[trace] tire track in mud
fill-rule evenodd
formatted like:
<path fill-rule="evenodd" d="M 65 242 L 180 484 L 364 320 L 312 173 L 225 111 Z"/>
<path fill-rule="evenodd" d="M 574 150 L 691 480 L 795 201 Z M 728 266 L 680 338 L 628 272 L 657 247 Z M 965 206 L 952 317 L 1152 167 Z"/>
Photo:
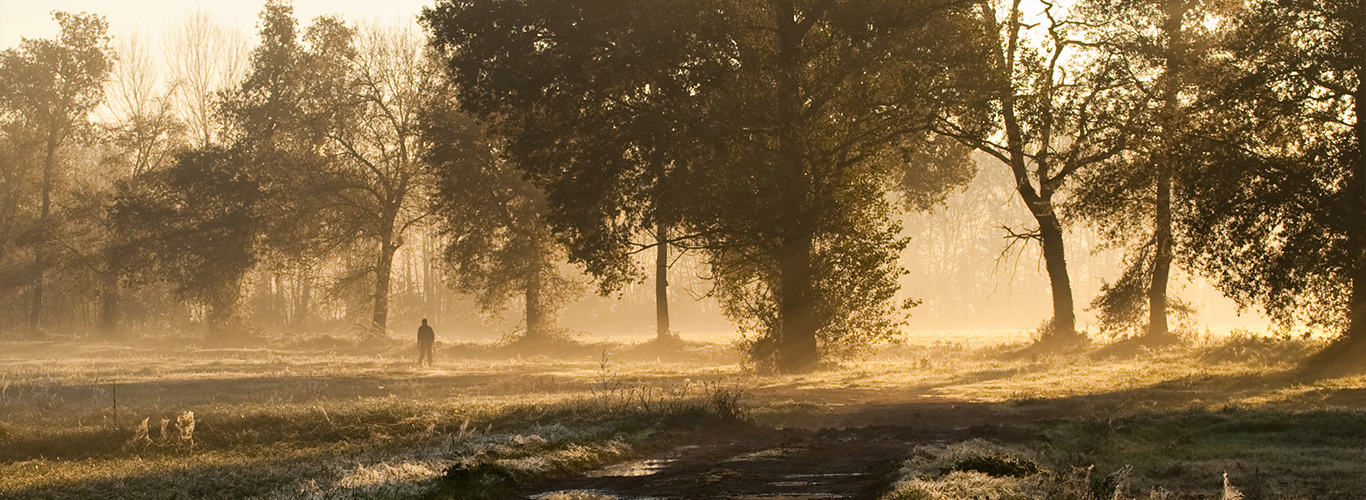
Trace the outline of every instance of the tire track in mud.
<path fill-rule="evenodd" d="M 736 427 L 673 435 L 664 440 L 673 446 L 652 454 L 573 477 L 558 479 L 508 498 L 539 500 L 635 500 L 710 499 L 756 500 L 875 499 L 889 489 L 894 471 L 916 445 L 960 440 L 972 436 L 989 436 L 1008 441 L 1031 440 L 1037 436 L 1031 430 L 991 423 L 1003 420 L 998 408 L 938 402 L 913 404 L 852 404 L 807 422 L 805 428 Z"/>
<path fill-rule="evenodd" d="M 860 428 L 807 430 L 803 429 L 750 429 L 718 435 L 714 433 L 693 444 L 682 445 L 646 458 L 617 464 L 576 477 L 563 479 L 513 497 L 540 500 L 559 500 L 618 499 L 623 500 L 708 498 L 747 500 L 785 499 L 872 499 L 886 489 L 889 473 L 913 446 L 925 437 L 923 432 L 900 426 L 871 426 Z"/>

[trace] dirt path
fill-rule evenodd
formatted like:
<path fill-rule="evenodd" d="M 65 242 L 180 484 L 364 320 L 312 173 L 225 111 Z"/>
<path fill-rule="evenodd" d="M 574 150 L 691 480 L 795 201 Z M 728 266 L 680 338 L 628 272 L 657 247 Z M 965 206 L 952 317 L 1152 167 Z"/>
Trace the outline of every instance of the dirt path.
<path fill-rule="evenodd" d="M 637 460 L 629 461 L 518 492 L 509 498 L 545 500 L 655 499 L 734 499 L 753 500 L 776 499 L 875 499 L 886 490 L 899 463 L 918 444 L 959 440 L 969 436 L 989 437 L 1004 441 L 1024 441 L 1038 438 L 1031 430 L 997 423 L 1017 416 L 1005 414 L 997 407 L 930 400 L 895 403 L 853 403 L 833 407 L 831 412 L 785 429 L 753 428 L 712 430 L 670 437 L 670 447 Z"/>

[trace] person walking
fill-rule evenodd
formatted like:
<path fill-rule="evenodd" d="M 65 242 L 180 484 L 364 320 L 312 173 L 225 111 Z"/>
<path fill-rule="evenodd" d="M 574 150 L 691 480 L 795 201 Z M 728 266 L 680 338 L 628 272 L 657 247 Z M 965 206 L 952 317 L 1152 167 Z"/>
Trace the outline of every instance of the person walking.
<path fill-rule="evenodd" d="M 417 346 L 419 353 L 418 363 L 420 367 L 425 359 L 428 366 L 432 366 L 433 358 L 434 330 L 428 324 L 427 319 L 422 319 L 422 323 L 417 332 Z"/>

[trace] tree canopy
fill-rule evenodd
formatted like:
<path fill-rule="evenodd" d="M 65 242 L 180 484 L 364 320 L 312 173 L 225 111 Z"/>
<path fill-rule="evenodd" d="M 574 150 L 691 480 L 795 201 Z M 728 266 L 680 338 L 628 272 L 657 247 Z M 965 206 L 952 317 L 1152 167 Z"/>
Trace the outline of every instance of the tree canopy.
<path fill-rule="evenodd" d="M 32 335 L 40 335 L 39 327 L 43 316 L 44 292 L 47 268 L 57 251 L 53 242 L 58 229 L 53 217 L 53 192 L 63 176 L 59 152 L 72 138 L 89 137 L 90 115 L 104 100 L 104 85 L 110 73 L 113 60 L 107 34 L 108 24 L 102 16 L 84 13 L 74 14 L 57 11 L 52 15 L 61 27 L 57 39 L 22 39 L 19 48 L 0 51 L 0 114 L 6 123 L 6 132 L 17 135 L 33 153 L 41 151 L 41 165 L 38 169 L 38 203 L 29 248 L 33 261 L 27 281 L 30 285 L 29 330 Z M 18 156 L 19 165 L 5 167 L 22 176 L 23 157 Z M 22 181 L 18 177 L 5 181 Z"/>
<path fill-rule="evenodd" d="M 489 122 L 491 131 L 506 141 L 506 156 L 547 190 L 551 221 L 580 259 L 595 254 L 620 255 L 619 243 L 658 218 L 668 218 L 694 236 L 689 244 L 708 253 L 719 294 L 756 335 L 751 353 L 759 364 L 794 371 L 815 367 L 821 355 L 888 336 L 894 323 L 887 310 L 846 303 L 850 290 L 884 304 L 896 288 L 898 236 L 886 193 L 898 191 L 914 206 L 925 206 L 970 174 L 960 156 L 934 158 L 929 129 L 933 116 L 978 112 L 983 40 L 969 4 L 887 1 L 849 6 L 827 2 L 611 2 L 546 0 L 522 2 L 443 2 L 424 14 L 468 111 Z M 547 135 L 535 124 L 547 116 L 549 125 L 572 133 Z M 614 267 L 589 268 L 612 279 Z M 851 321 L 876 328 L 843 329 Z"/>
<path fill-rule="evenodd" d="M 1195 267 L 1212 276 L 1226 294 L 1245 305 L 1259 304 L 1285 324 L 1300 319 L 1342 330 L 1344 343 L 1358 345 L 1366 336 L 1366 188 L 1366 160 L 1361 153 L 1366 127 L 1358 119 L 1365 110 L 1362 103 L 1363 13 L 1359 2 L 1334 0 L 1284 1 L 1257 1 L 1235 18 L 1235 27 L 1219 48 L 1224 56 L 1218 85 L 1203 94 L 1198 142 L 1190 144 L 1185 153 L 1195 166 L 1186 175 L 1190 199 L 1182 233 Z"/>

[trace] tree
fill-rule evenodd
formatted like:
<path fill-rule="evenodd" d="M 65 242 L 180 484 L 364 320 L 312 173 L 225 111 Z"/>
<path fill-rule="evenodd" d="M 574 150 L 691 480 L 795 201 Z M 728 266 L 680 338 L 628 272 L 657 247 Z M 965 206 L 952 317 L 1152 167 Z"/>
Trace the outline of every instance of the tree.
<path fill-rule="evenodd" d="M 502 151 L 544 187 L 551 209 L 546 217 L 568 248 L 570 258 L 598 279 L 600 294 L 609 295 L 627 283 L 645 279 L 632 256 L 638 252 L 655 249 L 656 330 L 659 340 L 670 339 L 667 280 L 669 241 L 678 242 L 679 210 L 669 209 L 670 199 L 679 195 L 670 175 L 688 160 L 682 148 L 687 133 L 679 119 L 690 100 L 686 89 L 676 84 L 720 67 L 718 61 L 692 59 L 706 42 L 690 30 L 679 30 L 654 21 L 651 16 L 674 18 L 703 15 L 686 2 L 638 2 L 630 9 L 620 9 L 606 1 L 552 4 L 544 2 L 522 8 L 508 4 L 466 7 L 462 14 L 469 21 L 476 17 L 519 16 L 515 22 L 547 23 L 558 40 L 542 54 L 517 53 L 512 56 L 537 58 L 528 64 L 555 64 L 550 74 L 525 81 L 525 90 L 540 89 L 521 98 L 503 99 L 502 106 L 517 106 L 517 113 L 502 115 L 495 126 L 498 135 L 508 139 Z M 424 17 L 424 22 L 443 37 L 439 42 L 449 47 L 475 44 L 489 51 L 526 49 L 511 43 L 494 23 L 465 23 L 457 29 L 450 21 L 459 21 L 450 10 L 433 10 Z M 463 59 L 458 75 L 468 75 L 480 61 Z M 553 60 L 582 58 L 583 64 L 557 64 Z"/>
<path fill-rule="evenodd" d="M 135 32 L 115 43 L 116 58 L 108 88 L 107 123 L 103 126 L 107 141 L 114 151 L 101 162 L 116 164 L 123 170 L 117 179 L 135 178 L 149 172 L 165 170 L 186 147 L 185 128 L 175 116 L 172 96 L 173 92 L 160 89 L 160 75 L 153 57 L 154 48 L 148 39 Z M 115 332 L 120 314 L 121 276 L 115 253 L 124 243 L 121 234 L 113 230 L 105 212 L 113 200 L 113 186 L 103 186 L 86 193 L 84 210 L 80 210 L 91 229 L 85 232 L 97 241 L 98 251 L 79 260 L 99 276 L 101 291 L 99 329 L 107 334 Z"/>
<path fill-rule="evenodd" d="M 1073 344 L 1084 341 L 1084 336 L 1075 330 L 1074 302 L 1064 246 L 1064 225 L 1053 199 L 1076 172 L 1124 152 L 1130 122 L 1136 114 L 1135 104 L 1128 99 L 1122 64 L 1108 54 L 1089 50 L 1095 43 L 1073 37 L 1072 32 L 1086 23 L 1062 16 L 1051 3 L 1044 3 L 1038 24 L 1026 24 L 1020 0 L 1013 1 L 1003 24 L 989 5 L 981 4 L 981 16 L 986 31 L 997 41 L 992 56 L 993 76 L 989 84 L 1000 113 L 993 124 L 941 120 L 938 130 L 994 157 L 1010 169 L 1016 191 L 1033 216 L 1039 228 L 1018 233 L 1007 228 L 1009 239 L 1037 242 L 1041 247 L 1052 294 L 1053 312 L 1048 331 L 1042 340 L 1046 343 Z"/>
<path fill-rule="evenodd" d="M 117 60 L 113 67 L 109 84 L 107 105 L 110 124 L 105 127 L 110 140 L 120 153 L 119 162 L 128 166 L 128 175 L 135 176 L 153 170 L 165 169 L 174 159 L 174 155 L 183 147 L 185 127 L 175 116 L 171 93 L 160 90 L 160 75 L 152 56 L 154 48 L 148 39 L 132 32 L 128 37 L 119 40 L 114 49 Z"/>
<path fill-rule="evenodd" d="M 336 114 L 328 103 L 339 101 L 346 84 L 346 61 L 355 55 L 352 45 L 353 31 L 335 17 L 320 17 L 300 36 L 291 5 L 274 1 L 266 3 L 260 15 L 260 43 L 252 49 L 249 69 L 237 88 L 222 94 L 220 112 L 228 118 L 229 139 L 262 191 L 261 203 L 257 206 L 261 232 L 262 272 L 269 273 L 293 267 L 308 290 L 316 269 L 343 244 L 328 238 L 330 230 L 326 216 L 327 183 L 319 182 L 328 170 L 327 133 L 348 117 Z M 296 306 L 307 316 L 307 301 Z"/>
<path fill-rule="evenodd" d="M 496 156 L 496 151 L 479 125 L 458 111 L 451 100 L 432 100 L 423 122 L 424 139 L 431 144 L 426 155 L 439 180 L 432 201 L 442 235 L 446 237 L 445 257 L 450 266 L 456 290 L 474 295 L 486 313 L 499 312 L 519 296 L 523 301 L 525 318 L 524 341 L 545 343 L 555 331 L 555 311 L 578 293 L 578 284 L 560 271 L 559 264 L 564 261 L 564 250 L 555 240 L 544 218 L 547 208 L 543 194 L 523 178 L 520 172 Z"/>
<path fill-rule="evenodd" d="M 627 4 L 546 0 L 537 2 L 444 2 L 424 15 L 461 91 L 463 108 L 490 122 L 492 131 L 507 138 L 511 157 L 558 147 L 593 148 L 603 144 L 623 162 L 516 162 L 536 179 L 541 170 L 566 169 L 562 176 L 541 176 L 537 183 L 550 189 L 551 216 L 561 234 L 608 226 L 624 236 L 644 226 L 621 223 L 628 206 L 645 206 L 681 225 L 683 234 L 700 235 L 689 244 L 708 253 L 719 284 L 717 290 L 757 336 L 751 352 L 758 363 L 789 372 L 814 368 L 823 354 L 836 355 L 845 343 L 861 344 L 891 335 L 897 322 L 882 308 L 846 300 L 852 290 L 864 291 L 862 297 L 889 298 L 900 270 L 892 256 L 900 246 L 884 194 L 903 187 L 914 201 L 935 200 L 946 187 L 966 180 L 965 162 L 918 163 L 911 155 L 928 147 L 930 115 L 974 111 L 965 81 L 978 75 L 980 32 L 969 29 L 962 5 L 874 1 L 851 7 L 824 2 L 634 2 Z M 520 125 L 547 115 L 553 118 L 583 116 L 611 126 L 539 138 Z M 653 207 L 632 179 L 643 179 L 642 186 L 661 186 L 645 175 L 651 165 L 670 165 L 666 184 L 676 205 Z M 605 197 L 557 197 L 554 178 L 579 178 L 583 183 L 606 182 Z M 560 213 L 588 208 L 588 224 L 560 224 L 584 218 Z M 662 120 L 645 134 L 631 129 L 650 120 Z M 602 66 L 588 73 L 578 72 L 579 65 Z M 844 329 L 854 323 L 877 328 Z M 613 156 L 594 152 L 578 158 Z M 621 77 L 582 78 L 584 74 Z"/>
<path fill-rule="evenodd" d="M 174 284 L 180 298 L 203 308 L 211 339 L 223 340 L 235 333 L 244 277 L 264 258 L 298 240 L 296 229 L 306 227 L 307 220 L 294 220 L 295 190 L 303 173 L 320 162 L 318 151 L 322 136 L 300 99 L 310 75 L 295 70 L 302 57 L 290 6 L 271 1 L 262 12 L 262 44 L 253 53 L 253 70 L 236 90 L 224 94 L 221 102 L 207 97 L 198 104 L 211 103 L 233 124 L 232 147 L 214 145 L 214 133 L 198 137 L 204 145 L 178 156 L 170 168 L 150 170 L 121 184 L 110 214 L 123 241 L 114 251 L 116 263 L 137 285 L 163 281 Z M 205 134 L 204 121 L 195 134 Z"/>
<path fill-rule="evenodd" d="M 60 176 L 57 152 L 74 137 L 79 137 L 89 125 L 89 115 L 103 100 L 103 85 L 108 76 L 112 60 L 108 43 L 107 24 L 102 16 L 56 12 L 52 15 L 62 28 L 57 39 L 22 39 L 19 49 L 9 49 L 0 54 L 0 105 L 13 111 L 42 141 L 41 191 L 38 214 L 29 315 L 30 333 L 37 336 L 42 315 L 45 274 L 51 250 L 52 219 L 52 195 Z"/>
<path fill-rule="evenodd" d="M 1210 276 L 1225 293 L 1243 305 L 1260 304 L 1272 316 L 1288 325 L 1300 318 L 1341 331 L 1335 352 L 1353 354 L 1346 359 L 1358 363 L 1366 332 L 1366 185 L 1366 160 L 1361 151 L 1366 128 L 1359 120 L 1365 110 L 1362 79 L 1364 14 L 1359 2 L 1342 0 L 1273 1 L 1254 1 L 1239 16 L 1221 48 L 1221 85 L 1208 87 L 1199 97 L 1199 128 L 1193 135 L 1202 138 L 1185 156 L 1193 164 L 1177 185 L 1186 188 L 1181 234 L 1194 266 Z"/>
<path fill-rule="evenodd" d="M 1132 129 L 1127 151 L 1081 173 L 1075 196 L 1068 204 L 1069 214 L 1096 224 L 1111 243 L 1130 246 L 1124 271 L 1116 283 L 1107 283 L 1092 305 L 1100 310 L 1102 329 L 1117 331 L 1140 330 L 1145 341 L 1157 343 L 1172 341 L 1168 324 L 1169 311 L 1190 315 L 1191 308 L 1168 292 L 1171 267 L 1179 264 L 1173 208 L 1183 203 L 1173 197 L 1187 191 L 1173 184 L 1183 176 L 1177 172 L 1189 162 L 1186 148 L 1199 142 L 1191 136 L 1199 116 L 1191 105 L 1201 86 L 1214 85 L 1214 81 L 1200 81 L 1218 73 L 1209 55 L 1221 18 L 1230 12 L 1217 4 L 1173 0 L 1161 2 L 1129 2 L 1093 1 L 1081 7 L 1089 18 L 1106 20 L 1097 23 L 1105 41 L 1103 49 L 1126 62 L 1126 71 L 1135 80 L 1128 91 L 1148 102 Z"/>
<path fill-rule="evenodd" d="M 307 75 L 298 69 L 304 56 L 299 41 L 297 24 L 291 5 L 272 0 L 265 5 L 260 15 L 260 44 L 251 51 L 249 69 L 239 85 L 225 96 L 220 110 L 232 120 L 237 135 L 233 142 L 247 150 L 255 163 L 272 162 L 276 163 L 287 162 L 289 158 L 272 158 L 268 156 L 315 150 L 322 137 L 317 125 L 307 121 L 302 102 Z"/>
<path fill-rule="evenodd" d="M 247 68 L 247 39 L 241 33 L 225 26 L 211 18 L 207 12 L 200 10 L 188 15 L 180 25 L 173 28 L 165 34 L 165 55 L 170 87 L 173 91 L 174 101 L 182 121 L 187 127 L 196 147 L 205 148 L 219 144 L 227 123 L 222 122 L 219 112 L 219 94 L 236 87 Z"/>
<path fill-rule="evenodd" d="M 426 194 L 431 183 L 424 159 L 424 143 L 420 141 L 418 118 L 428 100 L 441 98 L 440 74 L 420 41 L 410 29 L 369 26 L 362 30 L 355 52 L 348 58 L 336 60 L 336 80 L 342 87 L 307 95 L 305 101 L 332 120 L 326 130 L 327 145 L 335 152 L 314 181 L 320 183 L 322 203 L 334 237 L 352 248 L 360 241 L 371 245 L 373 264 L 362 269 L 373 279 L 372 331 L 378 334 L 386 331 L 394 256 L 411 230 L 429 216 Z M 327 54 L 321 31 L 309 30 L 314 53 Z M 314 65 L 326 67 L 324 56 L 314 56 Z M 328 81 L 315 76 L 312 81 Z"/>
<path fill-rule="evenodd" d="M 376 335 L 386 332 L 394 255 L 404 245 L 404 237 L 428 216 L 424 195 L 429 186 L 416 117 L 438 90 L 439 72 L 433 70 L 420 42 L 411 30 L 372 26 L 358 32 L 335 17 L 319 17 L 298 38 L 289 6 L 271 2 L 263 13 L 262 44 L 254 51 L 252 70 L 240 89 L 226 103 L 243 134 L 237 143 L 250 153 L 268 194 L 264 212 L 268 242 L 278 253 L 305 266 L 344 250 L 365 249 L 345 261 L 346 274 L 338 279 L 342 291 L 368 283 L 367 297 L 372 307 L 368 331 Z"/>
<path fill-rule="evenodd" d="M 121 184 L 110 217 L 117 232 L 123 235 L 124 243 L 115 250 L 115 263 L 140 283 L 165 281 L 174 284 L 180 298 L 205 307 L 204 321 L 209 325 L 210 339 L 222 341 L 233 334 L 241 295 L 241 280 L 257 261 L 261 221 L 257 216 L 257 205 L 264 197 L 259 185 L 242 167 L 241 152 L 215 147 L 182 153 L 175 164 L 167 170 L 151 171 Z"/>
<path fill-rule="evenodd" d="M 32 269 L 32 236 L 37 223 L 36 202 L 41 190 L 42 139 L 23 113 L 4 105 L 0 110 L 0 172 L 0 303 L 5 307 L 0 316 L 0 329 L 8 327 L 11 321 L 24 324 L 26 329 L 31 298 L 28 294 L 33 282 Z"/>

